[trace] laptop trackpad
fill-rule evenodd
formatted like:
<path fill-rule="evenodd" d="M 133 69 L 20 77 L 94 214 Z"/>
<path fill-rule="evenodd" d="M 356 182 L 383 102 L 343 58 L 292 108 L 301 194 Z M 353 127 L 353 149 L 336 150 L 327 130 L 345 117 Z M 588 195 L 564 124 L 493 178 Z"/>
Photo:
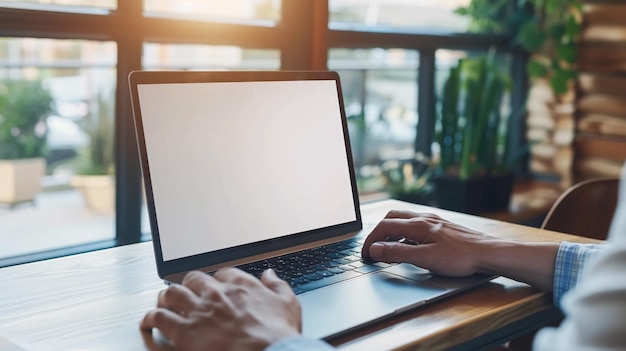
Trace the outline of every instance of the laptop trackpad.
<path fill-rule="evenodd" d="M 424 285 L 423 283 L 385 272 L 379 272 L 320 289 L 298 296 L 302 305 L 303 321 L 303 334 L 310 337 L 319 338 L 328 337 L 368 323 L 392 314 L 409 306 L 416 306 L 447 293 L 447 289 Z"/>

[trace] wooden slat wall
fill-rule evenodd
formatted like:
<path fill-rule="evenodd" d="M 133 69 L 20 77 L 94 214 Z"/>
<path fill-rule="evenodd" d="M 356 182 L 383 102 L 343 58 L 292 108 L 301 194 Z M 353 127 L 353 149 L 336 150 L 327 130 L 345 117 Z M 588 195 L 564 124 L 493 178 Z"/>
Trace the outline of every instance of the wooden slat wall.
<path fill-rule="evenodd" d="M 577 111 L 573 171 L 575 181 L 602 176 L 618 176 L 622 165 L 626 158 L 626 3 L 621 1 L 611 2 L 587 1 L 585 5 L 584 22 L 579 60 L 579 65 L 581 72 L 578 83 L 578 92 L 576 102 Z"/>
<path fill-rule="evenodd" d="M 528 111 L 527 126 L 527 138 L 532 145 L 531 150 L 531 162 L 530 167 L 532 171 L 538 174 L 546 174 L 558 177 L 561 188 L 565 189 L 574 183 L 572 172 L 574 155 L 573 148 L 576 122 L 575 118 L 576 106 L 575 89 L 573 84 L 568 94 L 561 96 L 554 96 L 547 82 L 543 81 L 534 81 L 531 85 L 527 106 Z"/>
<path fill-rule="evenodd" d="M 578 64 L 581 73 L 576 84 L 566 96 L 553 96 L 546 82 L 533 82 L 529 93 L 528 108 L 528 139 L 533 145 L 531 149 L 531 170 L 536 173 L 554 175 L 559 178 L 561 187 L 565 188 L 584 179 L 608 176 L 619 176 L 621 167 L 626 158 L 626 1 L 596 1 L 586 0 L 584 8 L 584 28 L 582 33 Z"/>

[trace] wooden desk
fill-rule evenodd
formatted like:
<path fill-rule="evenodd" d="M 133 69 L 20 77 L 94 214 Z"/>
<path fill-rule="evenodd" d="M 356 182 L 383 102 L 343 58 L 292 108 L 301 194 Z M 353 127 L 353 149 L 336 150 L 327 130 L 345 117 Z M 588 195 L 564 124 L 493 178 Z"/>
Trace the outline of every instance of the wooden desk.
<path fill-rule="evenodd" d="M 158 291 L 165 287 L 156 274 L 151 243 L 142 243 L 117 248 L 0 269 L 0 346 L 0 350 L 52 350 L 87 349 L 120 350 L 164 349 L 163 345 L 155 343 L 148 334 L 140 332 L 139 323 L 145 312 L 155 306 Z M 396 349 L 429 350 L 447 349 L 456 345 L 468 348 L 512 335 L 514 331 L 537 326 L 557 315 L 551 304 L 550 296 L 521 283 L 499 277 L 491 283 L 401 316 L 394 320 L 376 325 L 333 341 L 344 350 L 373 350 Z M 391 208 L 434 212 L 452 221 L 502 237 L 525 240 L 594 242 L 592 240 L 466 215 L 390 200 L 363 205 L 363 216 L 366 227 L 375 225 Z"/>

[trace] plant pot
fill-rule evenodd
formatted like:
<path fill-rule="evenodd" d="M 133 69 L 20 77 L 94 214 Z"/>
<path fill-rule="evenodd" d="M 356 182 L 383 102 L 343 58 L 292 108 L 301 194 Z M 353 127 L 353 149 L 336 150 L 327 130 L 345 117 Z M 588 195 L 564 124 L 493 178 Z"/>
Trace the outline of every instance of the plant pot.
<path fill-rule="evenodd" d="M 501 211 L 508 210 L 511 197 L 515 181 L 515 175 L 512 173 L 505 173 L 507 174 L 494 175 L 490 175 L 487 179 L 485 186 L 485 194 L 486 192 L 484 207 L 485 211 Z"/>
<path fill-rule="evenodd" d="M 24 202 L 34 201 L 35 196 L 41 191 L 41 182 L 44 175 L 46 166 L 44 158 L 27 158 L 29 159 L 5 160 L 0 160 L 0 203 L 4 203 L 13 206 L 19 203 Z"/>
<path fill-rule="evenodd" d="M 115 209 L 115 186 L 113 176 L 109 175 L 75 175 L 71 181 L 71 185 L 81 193 L 86 206 L 92 213 L 99 214 L 113 214 Z"/>
<path fill-rule="evenodd" d="M 463 180 L 457 177 L 445 175 L 432 177 L 432 180 L 435 185 L 435 200 L 438 207 L 449 210 L 471 214 L 477 214 L 484 210 L 484 206 L 485 188 L 486 178 L 475 178 L 467 180 Z"/>

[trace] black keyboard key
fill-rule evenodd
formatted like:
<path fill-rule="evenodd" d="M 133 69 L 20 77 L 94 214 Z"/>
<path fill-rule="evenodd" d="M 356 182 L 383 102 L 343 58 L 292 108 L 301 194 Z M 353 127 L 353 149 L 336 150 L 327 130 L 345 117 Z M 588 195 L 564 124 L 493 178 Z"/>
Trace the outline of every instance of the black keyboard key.
<path fill-rule="evenodd" d="M 302 277 L 311 281 L 321 280 L 320 279 L 324 278 L 323 276 L 317 273 L 311 273 L 313 274 L 308 274 Z"/>
<path fill-rule="evenodd" d="M 336 262 L 333 260 L 332 260 L 325 262 L 324 265 L 327 268 L 331 268 L 336 267 L 342 264 L 343 263 Z"/>
<path fill-rule="evenodd" d="M 327 270 L 335 274 L 340 274 L 346 272 L 346 271 L 336 267 L 332 267 L 334 268 L 330 268 Z"/>
<path fill-rule="evenodd" d="M 303 277 L 299 277 L 293 279 L 289 282 L 292 287 L 299 286 L 307 283 L 311 281 Z"/>
<path fill-rule="evenodd" d="M 300 272 L 292 271 L 288 271 L 283 273 L 279 277 L 287 280 L 296 278 L 304 276 L 304 274 Z"/>
<path fill-rule="evenodd" d="M 310 268 L 315 270 L 316 271 L 322 271 L 327 269 L 327 267 L 322 264 L 318 264 L 310 266 Z"/>
<path fill-rule="evenodd" d="M 324 256 L 331 259 L 339 258 L 341 258 L 347 255 L 343 255 L 338 252 L 332 252 L 334 253 L 329 253 Z"/>
<path fill-rule="evenodd" d="M 328 270 L 324 271 L 321 271 L 316 274 L 318 274 L 324 277 L 329 277 L 334 275 L 334 273 Z"/>
<path fill-rule="evenodd" d="M 332 261 L 341 265 L 346 264 L 348 264 L 353 261 L 351 261 L 344 258 L 340 258 L 336 259 L 333 259 Z"/>
<path fill-rule="evenodd" d="M 317 272 L 318 270 L 311 268 L 306 268 L 302 270 L 303 275 L 310 274 Z"/>

